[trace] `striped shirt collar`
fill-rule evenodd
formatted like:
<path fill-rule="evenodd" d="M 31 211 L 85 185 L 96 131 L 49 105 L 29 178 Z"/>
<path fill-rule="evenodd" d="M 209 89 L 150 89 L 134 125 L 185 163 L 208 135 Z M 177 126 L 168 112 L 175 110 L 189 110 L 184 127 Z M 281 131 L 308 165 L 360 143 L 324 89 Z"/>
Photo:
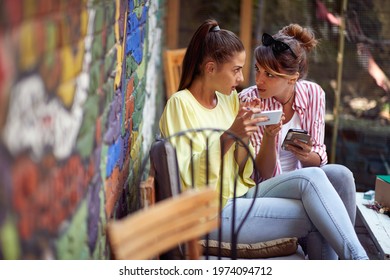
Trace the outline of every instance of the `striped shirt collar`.
<path fill-rule="evenodd" d="M 300 110 L 304 110 L 307 109 L 308 105 L 308 94 L 309 94 L 307 86 L 305 86 L 303 85 L 307 82 L 306 81 L 300 80 L 298 81 L 297 82 L 295 88 L 295 94 L 296 94 L 294 103 L 296 107 L 302 109 Z"/>

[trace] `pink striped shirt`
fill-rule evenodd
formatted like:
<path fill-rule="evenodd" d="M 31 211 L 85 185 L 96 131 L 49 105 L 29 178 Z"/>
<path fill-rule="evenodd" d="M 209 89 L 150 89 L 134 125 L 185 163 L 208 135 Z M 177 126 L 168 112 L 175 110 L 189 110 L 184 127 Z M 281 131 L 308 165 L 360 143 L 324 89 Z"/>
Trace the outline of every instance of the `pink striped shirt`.
<path fill-rule="evenodd" d="M 328 161 L 326 149 L 326 145 L 324 144 L 325 124 L 325 91 L 316 83 L 304 80 L 299 80 L 296 84 L 293 108 L 298 114 L 302 129 L 307 130 L 312 139 L 313 144 L 312 151 L 316 152 L 321 157 L 321 166 L 325 165 Z M 282 109 L 282 104 L 272 97 L 273 98 L 261 99 L 258 93 L 257 86 L 253 86 L 243 90 L 239 94 L 240 101 L 245 102 L 250 102 L 256 97 L 260 98 L 262 102 L 264 110 L 271 110 Z M 259 152 L 264 132 L 264 126 L 259 126 L 258 132 L 253 134 L 251 138 L 251 142 L 255 150 L 256 155 Z M 277 155 L 276 167 L 273 176 L 282 173 L 280 160 L 281 130 L 276 138 Z"/>

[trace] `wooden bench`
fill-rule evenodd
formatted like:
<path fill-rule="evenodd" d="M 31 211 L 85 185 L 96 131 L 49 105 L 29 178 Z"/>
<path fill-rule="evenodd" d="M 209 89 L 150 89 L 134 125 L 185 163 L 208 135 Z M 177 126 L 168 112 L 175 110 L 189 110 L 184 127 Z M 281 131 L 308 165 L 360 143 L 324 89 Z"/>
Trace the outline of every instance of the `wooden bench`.
<path fill-rule="evenodd" d="M 374 210 L 369 208 L 364 205 L 369 204 L 373 201 L 362 198 L 364 197 L 364 193 L 360 192 L 356 192 L 356 198 L 357 210 L 358 218 L 360 218 L 367 230 L 378 251 L 378 258 L 384 260 L 382 259 L 390 260 L 390 217 L 384 214 L 379 213 Z"/>

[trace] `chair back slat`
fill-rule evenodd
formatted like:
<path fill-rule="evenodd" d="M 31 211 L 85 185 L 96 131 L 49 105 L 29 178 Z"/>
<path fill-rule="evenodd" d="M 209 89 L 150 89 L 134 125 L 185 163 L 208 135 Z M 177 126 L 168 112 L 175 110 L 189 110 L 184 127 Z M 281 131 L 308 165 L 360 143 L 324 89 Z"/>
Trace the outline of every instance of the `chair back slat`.
<path fill-rule="evenodd" d="M 157 203 L 153 206 L 139 211 L 120 220 L 112 221 L 108 226 L 108 232 L 111 248 L 116 259 L 150 259 L 155 257 L 169 249 L 179 244 L 195 240 L 218 228 L 218 208 L 216 203 L 217 195 L 216 191 L 209 188 L 205 188 L 201 190 L 190 190 L 182 193 L 175 197 L 169 198 Z M 193 257 L 199 258 L 198 253 L 188 252 Z"/>
<path fill-rule="evenodd" d="M 179 86 L 182 68 L 182 64 L 186 50 L 186 47 L 181 49 L 165 50 L 164 55 L 164 66 L 166 86 L 166 98 L 168 99 L 171 95 L 177 91 Z"/>

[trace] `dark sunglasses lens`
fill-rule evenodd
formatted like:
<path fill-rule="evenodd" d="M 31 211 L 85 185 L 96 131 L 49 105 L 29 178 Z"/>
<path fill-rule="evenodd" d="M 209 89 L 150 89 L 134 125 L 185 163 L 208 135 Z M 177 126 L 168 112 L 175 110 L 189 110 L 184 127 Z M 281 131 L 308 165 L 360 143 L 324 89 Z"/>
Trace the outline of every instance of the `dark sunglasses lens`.
<path fill-rule="evenodd" d="M 290 47 L 285 43 L 278 40 L 276 40 L 270 35 L 266 33 L 263 33 L 262 40 L 263 45 L 266 46 L 272 46 L 272 51 L 273 49 L 274 54 L 278 54 L 284 51 L 289 50 L 291 51 L 292 56 L 296 59 L 297 57 Z"/>
<path fill-rule="evenodd" d="M 290 48 L 289 47 L 287 44 L 286 44 L 282 42 L 278 41 L 276 41 L 273 47 L 276 52 L 279 53 L 284 51 Z"/>
<path fill-rule="evenodd" d="M 268 46 L 272 45 L 274 42 L 274 40 L 272 36 L 266 33 L 264 33 L 262 37 L 262 41 L 263 45 Z"/>

